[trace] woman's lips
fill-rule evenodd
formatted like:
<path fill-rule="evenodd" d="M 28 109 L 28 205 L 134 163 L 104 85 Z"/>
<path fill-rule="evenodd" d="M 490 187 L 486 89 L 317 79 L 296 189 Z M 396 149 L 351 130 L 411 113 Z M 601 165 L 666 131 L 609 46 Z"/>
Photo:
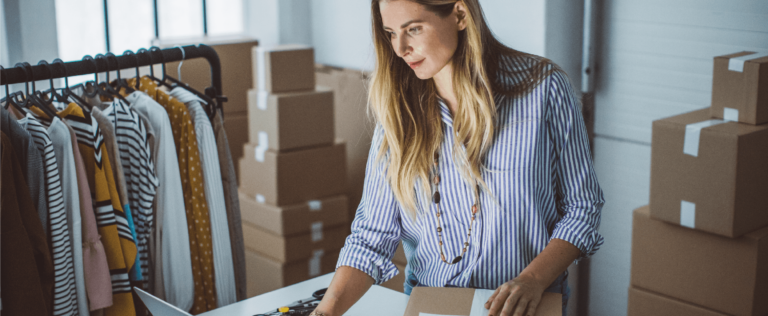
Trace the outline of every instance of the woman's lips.
<path fill-rule="evenodd" d="M 413 69 L 417 68 L 418 67 L 423 63 L 424 59 L 421 59 L 423 60 L 417 62 L 409 63 L 409 66 Z"/>

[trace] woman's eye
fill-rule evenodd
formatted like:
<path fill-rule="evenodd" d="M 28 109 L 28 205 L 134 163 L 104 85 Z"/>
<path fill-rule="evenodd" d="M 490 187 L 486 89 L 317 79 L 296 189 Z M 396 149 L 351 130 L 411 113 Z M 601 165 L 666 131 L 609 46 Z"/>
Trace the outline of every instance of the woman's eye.
<path fill-rule="evenodd" d="M 421 31 L 421 27 L 413 27 L 409 29 L 409 33 L 413 34 L 417 34 Z"/>

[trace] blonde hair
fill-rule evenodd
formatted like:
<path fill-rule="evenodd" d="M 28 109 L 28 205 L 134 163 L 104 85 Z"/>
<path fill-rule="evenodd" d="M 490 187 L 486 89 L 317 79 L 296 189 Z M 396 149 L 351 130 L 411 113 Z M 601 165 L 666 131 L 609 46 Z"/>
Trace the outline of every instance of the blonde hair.
<path fill-rule="evenodd" d="M 493 142 L 496 125 L 496 103 L 493 92 L 512 98 L 527 94 L 557 67 L 546 59 L 517 51 L 505 46 L 494 37 L 486 22 L 478 0 L 408 0 L 425 6 L 425 9 L 443 18 L 451 14 L 457 2 L 463 2 L 466 9 L 466 28 L 459 32 L 459 42 L 451 61 L 453 70 L 452 79 L 458 106 L 453 118 L 455 143 L 453 148 L 454 160 L 464 180 L 472 187 L 479 186 L 487 191 L 487 186 L 481 177 L 481 162 Z M 371 77 L 368 101 L 369 111 L 383 130 L 383 140 L 378 151 L 377 162 L 386 162 L 386 178 L 396 198 L 411 217 L 415 218 L 417 214 L 416 178 L 420 180 L 421 191 L 427 197 L 431 193 L 429 177 L 434 153 L 438 152 L 443 139 L 441 115 L 437 101 L 437 90 L 433 79 L 420 80 L 395 53 L 390 41 L 388 32 L 384 30 L 379 5 L 379 0 L 372 0 L 372 30 L 377 62 Z"/>

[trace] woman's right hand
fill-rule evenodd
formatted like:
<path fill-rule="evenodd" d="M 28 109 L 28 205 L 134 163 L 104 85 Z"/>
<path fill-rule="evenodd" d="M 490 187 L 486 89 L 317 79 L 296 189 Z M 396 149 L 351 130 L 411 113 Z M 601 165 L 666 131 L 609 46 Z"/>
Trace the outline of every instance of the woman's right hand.
<path fill-rule="evenodd" d="M 364 295 L 373 284 L 374 280 L 365 273 L 357 269 L 346 266 L 340 266 L 337 270 L 322 300 L 315 310 L 325 316 L 341 316 Z"/>

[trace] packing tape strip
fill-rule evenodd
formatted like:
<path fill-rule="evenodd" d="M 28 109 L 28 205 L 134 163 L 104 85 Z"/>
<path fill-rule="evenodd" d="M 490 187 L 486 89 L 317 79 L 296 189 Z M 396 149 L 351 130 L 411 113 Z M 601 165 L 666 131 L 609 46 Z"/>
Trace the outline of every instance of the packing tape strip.
<path fill-rule="evenodd" d="M 264 162 L 265 156 L 265 152 L 267 151 L 268 147 L 268 135 L 267 133 L 263 131 L 259 131 L 258 133 L 259 143 L 255 148 L 254 157 L 255 155 L 255 160 L 259 162 Z"/>
<path fill-rule="evenodd" d="M 695 228 L 695 210 L 696 206 L 695 203 L 689 202 L 690 201 L 681 200 L 680 213 L 680 225 L 686 227 Z"/>
<path fill-rule="evenodd" d="M 265 54 L 269 51 L 263 47 L 259 47 L 256 49 L 257 55 L 257 79 L 256 77 L 257 83 L 257 88 L 259 92 L 266 91 L 266 71 L 265 67 L 266 63 L 265 58 Z"/>
<path fill-rule="evenodd" d="M 269 93 L 265 91 L 257 91 L 257 107 L 258 109 L 266 111 L 268 107 L 268 101 Z"/>
<path fill-rule="evenodd" d="M 318 200 L 312 200 L 308 201 L 308 206 L 310 211 L 318 211 L 322 210 L 322 201 Z"/>
<path fill-rule="evenodd" d="M 313 255 L 311 259 L 309 261 L 309 275 L 310 277 L 314 277 L 320 275 L 321 271 L 321 261 L 323 254 L 324 256 L 324 251 L 323 249 L 313 250 Z"/>
<path fill-rule="evenodd" d="M 751 60 L 757 59 L 765 57 L 768 57 L 768 52 L 758 52 L 752 54 L 738 57 L 730 58 L 729 62 L 729 66 L 728 68 L 730 71 L 743 72 L 744 65 L 746 61 Z"/>
<path fill-rule="evenodd" d="M 731 108 L 727 107 L 724 107 L 723 112 L 723 117 L 725 121 L 733 121 L 738 122 L 739 114 L 739 113 L 738 109 Z"/>
<path fill-rule="evenodd" d="M 323 239 L 323 225 L 322 221 L 316 221 L 318 222 L 313 222 L 311 225 L 311 241 L 314 242 L 322 241 Z"/>
<path fill-rule="evenodd" d="M 724 123 L 727 121 L 715 119 L 699 122 L 686 125 L 684 140 L 684 144 L 683 153 L 696 157 L 698 156 L 699 143 L 701 130 L 704 128 Z"/>
<path fill-rule="evenodd" d="M 256 194 L 255 198 L 258 203 L 263 203 L 261 204 L 265 203 L 265 197 L 261 194 Z"/>

